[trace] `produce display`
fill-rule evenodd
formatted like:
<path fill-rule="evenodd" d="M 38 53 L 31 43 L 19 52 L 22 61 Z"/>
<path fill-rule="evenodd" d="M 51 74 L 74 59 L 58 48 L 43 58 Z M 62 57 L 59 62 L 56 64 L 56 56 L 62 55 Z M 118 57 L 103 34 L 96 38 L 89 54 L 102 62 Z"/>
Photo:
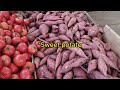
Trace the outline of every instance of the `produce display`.
<path fill-rule="evenodd" d="M 97 25 L 90 21 L 84 11 L 1 11 L 0 14 L 0 79 L 36 79 L 34 75 L 36 74 L 38 80 L 39 79 L 119 79 L 120 77 L 120 73 L 119 75 L 120 69 L 120 60 L 118 56 L 111 50 L 111 45 L 108 43 L 103 41 L 102 33 L 103 34 L 104 33 L 103 28 Z"/>

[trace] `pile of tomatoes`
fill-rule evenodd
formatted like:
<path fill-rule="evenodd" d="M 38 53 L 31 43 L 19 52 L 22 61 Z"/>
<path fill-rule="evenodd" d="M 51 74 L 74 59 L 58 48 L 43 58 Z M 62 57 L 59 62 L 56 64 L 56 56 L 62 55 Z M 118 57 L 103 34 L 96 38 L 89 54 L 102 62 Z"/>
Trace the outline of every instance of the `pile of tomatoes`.
<path fill-rule="evenodd" d="M 30 54 L 35 54 L 33 53 L 37 52 L 36 46 L 32 45 L 27 46 L 29 45 L 28 44 L 27 31 L 26 26 L 30 24 L 30 20 L 28 19 L 24 19 L 22 16 L 18 15 L 17 15 L 16 11 L 1 11 L 0 14 L 0 79 L 34 79 L 33 73 L 35 69 L 35 67 L 33 63 L 31 62 L 31 58 Z"/>

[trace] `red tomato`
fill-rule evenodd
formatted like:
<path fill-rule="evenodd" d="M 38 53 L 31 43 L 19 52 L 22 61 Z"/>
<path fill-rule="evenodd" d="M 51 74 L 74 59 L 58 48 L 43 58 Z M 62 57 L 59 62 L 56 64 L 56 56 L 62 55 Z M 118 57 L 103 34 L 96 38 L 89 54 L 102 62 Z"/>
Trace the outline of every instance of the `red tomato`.
<path fill-rule="evenodd" d="M 16 66 L 21 67 L 25 65 L 26 61 L 24 57 L 22 57 L 24 56 L 20 54 L 18 55 L 15 57 L 14 57 L 13 61 Z"/>
<path fill-rule="evenodd" d="M 5 41 L 0 39 L 0 49 L 4 48 L 6 43 L 5 42 Z"/>
<path fill-rule="evenodd" d="M 15 13 L 16 14 L 12 14 L 12 17 L 17 18 L 17 14 Z"/>
<path fill-rule="evenodd" d="M 13 28 L 10 24 L 9 27 L 10 32 Z"/>
<path fill-rule="evenodd" d="M 5 22 L 1 22 L 0 25 L 2 29 L 9 29 L 8 24 Z"/>
<path fill-rule="evenodd" d="M 9 79 L 10 78 L 12 73 L 10 68 L 9 68 L 5 66 L 3 66 L 0 72 L 0 73 L 2 76 L 3 77 L 5 78 L 3 79 Z"/>
<path fill-rule="evenodd" d="M 12 56 L 14 57 L 20 54 L 20 52 L 19 51 L 15 51 L 14 55 Z"/>
<path fill-rule="evenodd" d="M 28 46 L 28 53 L 34 55 L 32 54 L 36 54 L 38 50 L 36 46 L 34 45 L 36 44 L 32 44 Z"/>
<path fill-rule="evenodd" d="M 27 30 L 26 29 L 22 29 L 21 37 L 22 36 L 26 36 L 27 34 Z"/>
<path fill-rule="evenodd" d="M 41 41 L 37 41 L 35 44 L 38 49 L 41 49 L 41 47 L 39 43 Z"/>
<path fill-rule="evenodd" d="M 14 27 L 14 31 L 20 33 L 22 33 L 22 27 L 19 25 L 15 25 Z"/>
<path fill-rule="evenodd" d="M 20 37 L 14 37 L 12 40 L 12 44 L 15 45 L 17 45 L 22 42 Z"/>
<path fill-rule="evenodd" d="M 27 44 L 28 43 L 28 39 L 27 36 L 22 36 L 24 37 L 21 37 L 22 42 L 26 43 Z"/>
<path fill-rule="evenodd" d="M 17 32 L 13 32 L 12 35 L 12 37 L 20 37 L 20 34 Z"/>
<path fill-rule="evenodd" d="M 5 19 L 9 19 L 10 17 L 9 11 L 1 11 L 1 13 Z"/>
<path fill-rule="evenodd" d="M 4 30 L 0 28 L 0 36 L 4 36 L 5 35 Z"/>
<path fill-rule="evenodd" d="M 4 36 L 4 40 L 6 43 L 7 44 L 11 44 L 12 41 L 10 36 Z"/>
<path fill-rule="evenodd" d="M 12 73 L 17 73 L 18 71 L 18 67 L 13 63 L 11 63 L 9 67 L 11 69 Z"/>
<path fill-rule="evenodd" d="M 26 53 L 27 51 L 27 44 L 22 42 L 18 45 L 18 47 L 17 48 L 20 53 Z"/>
<path fill-rule="evenodd" d="M 26 63 L 23 68 L 25 68 L 29 69 L 31 73 L 33 73 L 35 69 L 35 67 L 33 63 L 31 62 L 26 62 Z"/>
<path fill-rule="evenodd" d="M 10 22 L 11 20 L 14 24 L 15 20 L 15 16 L 11 16 L 10 18 Z"/>
<path fill-rule="evenodd" d="M 12 26 L 14 25 L 13 21 L 9 20 L 8 19 L 7 23 Z"/>
<path fill-rule="evenodd" d="M 30 24 L 30 20 L 28 19 L 24 19 L 24 25 L 26 25 L 26 26 Z"/>
<path fill-rule="evenodd" d="M 2 14 L 0 12 L 0 22 L 2 22 L 3 18 Z"/>
<path fill-rule="evenodd" d="M 11 64 L 11 58 L 7 55 L 2 55 L 1 58 L 3 65 L 8 66 Z"/>
<path fill-rule="evenodd" d="M 16 74 L 12 74 L 11 77 L 11 79 L 20 79 L 18 75 Z"/>
<path fill-rule="evenodd" d="M 31 75 L 30 71 L 26 68 L 24 69 L 20 72 L 20 78 L 23 79 L 31 79 Z"/>
<path fill-rule="evenodd" d="M 30 61 L 30 55 L 28 53 L 24 53 L 23 56 L 26 60 L 26 61 Z"/>
<path fill-rule="evenodd" d="M 14 54 L 15 50 L 15 48 L 11 45 L 6 45 L 2 51 L 3 54 L 5 55 L 12 56 Z"/>
<path fill-rule="evenodd" d="M 3 64 L 1 58 L 0 59 L 0 70 L 3 66 Z"/>
<path fill-rule="evenodd" d="M 3 40 L 4 40 L 4 37 L 2 36 L 0 36 L 0 39 Z"/>
<path fill-rule="evenodd" d="M 11 37 L 12 36 L 12 32 L 9 30 L 4 30 L 4 32 L 6 36 L 10 36 Z"/>
<path fill-rule="evenodd" d="M 23 24 L 23 17 L 17 17 L 16 19 L 15 17 L 15 22 L 18 24 Z"/>
<path fill-rule="evenodd" d="M 4 17 L 2 21 L 2 22 L 6 22 L 7 21 Z"/>

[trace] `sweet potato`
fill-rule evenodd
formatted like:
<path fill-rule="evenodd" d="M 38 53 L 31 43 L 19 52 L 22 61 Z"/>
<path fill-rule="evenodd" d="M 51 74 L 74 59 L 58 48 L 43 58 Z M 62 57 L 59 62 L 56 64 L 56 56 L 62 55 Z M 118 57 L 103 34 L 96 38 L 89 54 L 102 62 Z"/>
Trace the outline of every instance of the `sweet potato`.
<path fill-rule="evenodd" d="M 118 60 L 117 65 L 120 70 L 120 58 L 117 58 L 117 62 Z"/>
<path fill-rule="evenodd" d="M 85 29 L 85 27 L 86 23 L 83 21 L 81 22 L 79 22 L 78 25 L 80 31 Z"/>
<path fill-rule="evenodd" d="M 49 57 L 49 58 L 54 59 L 56 59 L 57 55 L 53 54 L 52 53 Z"/>
<path fill-rule="evenodd" d="M 35 22 L 31 22 L 29 26 L 30 27 L 35 27 Z"/>
<path fill-rule="evenodd" d="M 38 29 L 34 31 L 29 34 L 28 35 L 36 37 L 40 35 L 40 30 Z"/>
<path fill-rule="evenodd" d="M 48 70 L 44 70 L 44 72 L 43 72 L 45 77 L 48 79 L 55 79 L 54 75 L 49 71 Z"/>
<path fill-rule="evenodd" d="M 48 58 L 47 60 L 47 64 L 48 70 L 52 72 L 54 75 L 55 73 L 55 61 L 52 59 Z"/>
<path fill-rule="evenodd" d="M 82 43 L 82 47 L 80 48 L 85 49 L 92 49 L 92 46 L 90 46 L 86 44 Z"/>
<path fill-rule="evenodd" d="M 69 60 L 73 59 L 75 56 L 75 52 L 72 52 L 69 57 Z"/>
<path fill-rule="evenodd" d="M 70 19 L 70 16 L 65 16 L 64 21 L 66 25 L 67 25 Z"/>
<path fill-rule="evenodd" d="M 35 31 L 36 29 L 36 27 L 33 27 L 28 30 L 28 34 L 29 34 Z"/>
<path fill-rule="evenodd" d="M 75 58 L 71 60 L 66 62 L 65 63 L 62 67 L 60 73 L 65 73 L 71 70 L 73 68 L 69 66 L 71 65 L 70 64 L 77 60 L 77 58 Z"/>
<path fill-rule="evenodd" d="M 73 34 L 71 30 L 67 30 L 66 33 L 67 38 L 68 36 L 73 42 Z"/>
<path fill-rule="evenodd" d="M 48 42 L 52 42 L 59 39 L 58 37 L 52 37 L 45 40 Z"/>
<path fill-rule="evenodd" d="M 119 71 L 117 67 L 117 65 L 116 65 L 106 56 L 102 54 L 101 55 L 101 56 L 105 62 L 108 66 L 115 69 Z"/>
<path fill-rule="evenodd" d="M 55 71 L 57 69 L 60 64 L 62 60 L 62 56 L 61 52 L 59 52 L 56 58 L 55 67 Z"/>
<path fill-rule="evenodd" d="M 33 36 L 28 36 L 26 37 L 30 40 L 28 41 L 34 41 L 35 39 L 35 37 Z"/>
<path fill-rule="evenodd" d="M 68 29 L 67 25 L 63 24 L 59 24 L 59 33 L 61 34 L 65 34 L 66 33 L 66 29 L 67 31 Z"/>
<path fill-rule="evenodd" d="M 80 40 L 80 32 L 78 31 L 76 31 L 75 35 L 78 40 Z"/>
<path fill-rule="evenodd" d="M 38 15 L 37 13 L 36 19 L 37 21 L 43 17 L 43 15 L 44 14 L 40 13 Z"/>
<path fill-rule="evenodd" d="M 43 52 L 47 49 L 45 48 L 41 48 L 40 51 Z"/>
<path fill-rule="evenodd" d="M 101 41 L 102 39 L 102 35 L 99 31 L 97 34 L 97 39 L 98 37 Z"/>
<path fill-rule="evenodd" d="M 83 35 L 82 34 L 81 39 L 86 39 L 91 40 L 91 38 L 87 35 Z"/>
<path fill-rule="evenodd" d="M 104 45 L 104 49 L 107 51 L 108 51 L 112 48 L 111 47 L 110 43 L 105 43 Z"/>
<path fill-rule="evenodd" d="M 59 35 L 58 38 L 61 40 L 70 41 L 70 40 L 67 36 L 63 35 Z"/>
<path fill-rule="evenodd" d="M 74 52 L 81 57 L 83 57 L 87 59 L 89 58 L 85 55 L 85 54 L 81 48 L 67 48 L 70 50 Z"/>
<path fill-rule="evenodd" d="M 87 72 L 89 73 L 97 68 L 98 64 L 97 66 L 97 60 L 94 59 L 92 60 L 88 63 L 88 71 Z"/>
<path fill-rule="evenodd" d="M 74 24 L 75 24 L 77 20 L 75 19 L 77 18 L 73 17 L 69 20 L 68 25 L 68 27 L 70 27 Z"/>
<path fill-rule="evenodd" d="M 63 65 L 59 65 L 59 66 L 56 72 L 56 79 L 62 79 L 63 75 L 64 74 L 60 73 L 62 66 Z"/>
<path fill-rule="evenodd" d="M 45 24 L 49 26 L 58 24 L 54 21 L 46 21 L 42 23 Z"/>
<path fill-rule="evenodd" d="M 35 57 L 34 59 L 34 63 L 37 69 L 38 68 L 40 64 L 40 60 L 41 61 L 39 57 Z"/>
<path fill-rule="evenodd" d="M 58 16 L 49 15 L 47 16 L 46 17 L 44 20 L 53 21 L 59 20 L 63 19 Z"/>
<path fill-rule="evenodd" d="M 105 43 L 98 38 L 97 37 L 93 37 L 92 41 L 97 41 L 104 46 Z"/>
<path fill-rule="evenodd" d="M 84 39 L 79 40 L 84 43 L 90 45 L 88 44 L 92 43 L 90 40 Z"/>
<path fill-rule="evenodd" d="M 64 11 L 66 12 L 62 13 L 61 17 L 63 18 L 64 17 L 69 15 L 71 13 L 68 11 Z"/>
<path fill-rule="evenodd" d="M 101 73 L 106 76 L 107 76 L 107 66 L 105 62 L 102 58 L 101 55 L 98 59 L 98 68 Z"/>
<path fill-rule="evenodd" d="M 44 37 L 48 32 L 49 30 L 49 27 L 45 24 L 41 24 L 39 27 L 40 31 Z"/>
<path fill-rule="evenodd" d="M 40 66 L 45 64 L 46 63 L 49 56 L 48 55 L 46 56 L 41 60 L 40 65 Z"/>
<path fill-rule="evenodd" d="M 63 79 L 72 79 L 73 77 L 73 72 L 71 71 L 67 72 L 63 77 Z"/>
<path fill-rule="evenodd" d="M 76 17 L 77 21 L 79 22 L 83 21 L 81 17 Z"/>
<path fill-rule="evenodd" d="M 62 20 L 58 20 L 54 22 L 57 24 L 64 24 L 64 21 Z"/>
<path fill-rule="evenodd" d="M 87 78 L 87 74 L 79 67 L 75 68 L 73 68 L 74 76 L 79 77 Z"/>
<path fill-rule="evenodd" d="M 63 50 L 61 57 L 62 55 L 62 64 L 64 64 L 69 58 L 70 51 L 68 50 L 64 51 Z"/>
<path fill-rule="evenodd" d="M 70 64 L 70 67 L 78 67 L 84 64 L 85 62 L 86 64 L 87 59 L 83 58 L 78 58 L 77 60 Z"/>
<path fill-rule="evenodd" d="M 101 53 L 100 51 L 94 49 L 93 48 L 92 53 L 95 58 L 99 58 L 99 57 Z"/>
<path fill-rule="evenodd" d="M 62 52 L 64 50 L 62 48 L 58 48 L 57 50 L 57 54 Z"/>
<path fill-rule="evenodd" d="M 58 29 L 58 26 L 56 25 L 52 25 L 52 29 Z"/>
<path fill-rule="evenodd" d="M 73 35 L 77 30 L 78 32 L 78 24 L 75 24 L 73 27 L 72 31 Z"/>
<path fill-rule="evenodd" d="M 81 32 L 80 30 L 80 34 L 82 37 L 85 33 L 85 31 L 83 29 Z"/>
<path fill-rule="evenodd" d="M 72 79 L 86 79 L 88 78 L 80 77 L 76 77 L 74 78 Z"/>
<path fill-rule="evenodd" d="M 90 61 L 92 59 L 93 55 L 92 54 L 92 50 L 84 50 L 84 52 L 87 56 L 89 59 Z"/>
<path fill-rule="evenodd" d="M 95 27 L 93 27 L 88 30 L 88 34 L 90 37 L 94 37 L 97 36 L 98 31 L 96 29 L 98 28 Z"/>
<path fill-rule="evenodd" d="M 45 55 L 43 55 L 45 54 L 40 51 L 39 51 L 34 55 L 40 57 L 40 58 L 44 58 Z"/>
<path fill-rule="evenodd" d="M 112 76 L 115 77 L 118 75 L 118 71 L 114 69 L 112 71 Z"/>
<path fill-rule="evenodd" d="M 58 49 L 56 48 L 47 48 L 44 52 L 45 55 L 48 55 L 53 53 Z"/>
<path fill-rule="evenodd" d="M 61 43 L 61 41 L 60 40 L 56 40 L 53 42 L 57 43 Z"/>
<path fill-rule="evenodd" d="M 107 69 L 108 73 L 109 74 L 111 75 L 112 73 L 111 69 L 108 65 L 107 67 L 108 71 Z"/>

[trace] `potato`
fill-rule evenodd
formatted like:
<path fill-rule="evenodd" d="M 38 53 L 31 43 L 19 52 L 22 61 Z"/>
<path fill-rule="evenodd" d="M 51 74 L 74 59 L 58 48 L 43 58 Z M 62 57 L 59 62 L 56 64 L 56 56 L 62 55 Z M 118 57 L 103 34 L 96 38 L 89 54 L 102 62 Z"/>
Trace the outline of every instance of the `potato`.
<path fill-rule="evenodd" d="M 55 71 L 60 64 L 62 60 L 62 56 L 61 52 L 59 52 L 56 58 L 55 67 Z"/>
<path fill-rule="evenodd" d="M 60 73 L 62 66 L 61 64 L 57 69 L 56 74 L 56 79 L 62 79 L 63 75 L 64 74 Z"/>
<path fill-rule="evenodd" d="M 48 55 L 46 56 L 41 60 L 40 65 L 40 66 L 45 64 L 46 63 L 49 56 Z"/>
<path fill-rule="evenodd" d="M 77 18 L 73 17 L 69 20 L 68 25 L 68 27 L 70 27 L 74 24 L 75 24 L 77 20 L 75 19 Z"/>
<path fill-rule="evenodd" d="M 44 58 L 45 57 L 44 53 L 43 53 L 40 51 L 39 51 L 34 55 L 40 57 L 40 58 Z"/>
<path fill-rule="evenodd" d="M 56 48 L 47 48 L 44 52 L 45 55 L 48 55 L 53 53 L 58 49 Z"/>
<path fill-rule="evenodd" d="M 67 72 L 63 77 L 63 79 L 72 79 L 73 75 L 73 72 L 71 71 Z"/>
<path fill-rule="evenodd" d="M 49 31 L 49 27 L 45 24 L 41 24 L 39 27 L 40 31 L 44 37 Z"/>
<path fill-rule="evenodd" d="M 47 66 L 50 72 L 51 71 L 54 75 L 55 73 L 55 61 L 52 59 L 48 58 L 47 61 Z"/>
<path fill-rule="evenodd" d="M 75 56 L 75 52 L 72 52 L 69 57 L 69 60 L 73 59 Z"/>
<path fill-rule="evenodd" d="M 63 51 L 61 56 L 62 58 L 62 64 L 64 64 L 69 58 L 70 51 L 68 50 L 64 51 Z"/>
<path fill-rule="evenodd" d="M 35 57 L 34 60 L 33 60 L 36 67 L 37 69 L 40 65 L 40 61 L 41 61 L 39 57 Z"/>

